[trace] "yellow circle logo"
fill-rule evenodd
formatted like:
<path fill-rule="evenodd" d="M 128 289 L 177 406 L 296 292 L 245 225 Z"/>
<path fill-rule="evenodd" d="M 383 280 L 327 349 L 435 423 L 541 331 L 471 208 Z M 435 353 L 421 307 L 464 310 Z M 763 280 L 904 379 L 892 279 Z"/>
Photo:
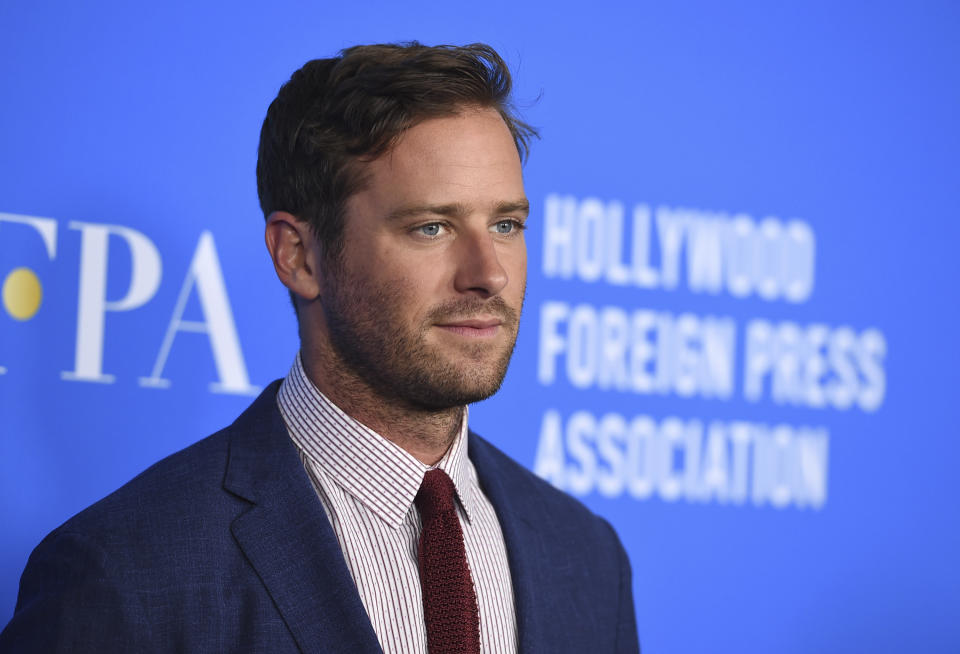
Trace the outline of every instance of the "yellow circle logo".
<path fill-rule="evenodd" d="M 13 270 L 5 279 L 2 289 L 2 300 L 5 308 L 12 317 L 19 320 L 28 320 L 36 314 L 40 306 L 42 298 L 42 287 L 35 273 L 30 269 L 21 267 Z"/>

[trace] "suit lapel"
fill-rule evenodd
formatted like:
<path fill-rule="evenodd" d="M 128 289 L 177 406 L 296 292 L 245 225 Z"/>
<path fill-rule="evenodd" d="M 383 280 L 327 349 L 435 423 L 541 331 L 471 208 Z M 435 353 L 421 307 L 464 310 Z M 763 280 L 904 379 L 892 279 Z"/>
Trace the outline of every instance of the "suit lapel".
<path fill-rule="evenodd" d="M 469 455 L 477 471 L 479 481 L 497 513 L 506 544 L 514 594 L 517 622 L 519 651 L 525 654 L 532 654 L 540 651 L 538 643 L 547 642 L 546 631 L 550 629 L 551 616 L 543 614 L 543 602 L 537 602 L 536 593 L 551 592 L 547 586 L 553 576 L 544 564 L 546 553 L 542 530 L 536 527 L 536 515 L 543 515 L 537 506 L 538 491 L 528 480 L 515 474 L 508 474 L 491 446 L 471 432 L 469 444 Z"/>
<path fill-rule="evenodd" d="M 224 485 L 226 490 L 250 502 L 252 506 L 232 522 L 231 530 L 238 544 L 259 576 L 301 650 L 308 653 L 321 651 L 370 653 L 382 651 L 344 560 L 339 544 L 286 430 L 276 405 L 275 396 L 279 383 L 275 381 L 231 427 L 230 455 Z"/>

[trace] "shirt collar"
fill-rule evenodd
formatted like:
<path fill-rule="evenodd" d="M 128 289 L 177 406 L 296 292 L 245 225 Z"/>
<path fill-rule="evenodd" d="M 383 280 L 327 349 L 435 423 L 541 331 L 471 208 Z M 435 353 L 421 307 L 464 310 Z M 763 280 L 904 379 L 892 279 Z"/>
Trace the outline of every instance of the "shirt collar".
<path fill-rule="evenodd" d="M 394 529 L 403 526 L 428 467 L 403 449 L 345 413 L 316 388 L 307 376 L 299 352 L 277 395 L 278 405 L 292 439 L 311 465 L 327 474 L 337 484 Z M 459 432 L 451 446 L 436 466 L 446 472 L 453 482 L 459 500 L 469 522 L 475 514 L 474 497 L 475 475 L 469 474 L 467 427 L 467 413 L 465 409 Z"/>

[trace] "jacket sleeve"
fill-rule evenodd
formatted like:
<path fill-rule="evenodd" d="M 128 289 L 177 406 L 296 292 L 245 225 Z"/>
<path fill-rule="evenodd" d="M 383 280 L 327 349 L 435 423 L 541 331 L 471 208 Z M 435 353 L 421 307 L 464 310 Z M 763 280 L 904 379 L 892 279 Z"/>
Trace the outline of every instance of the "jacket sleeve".
<path fill-rule="evenodd" d="M 112 572 L 109 558 L 104 550 L 85 536 L 75 533 L 53 532 L 32 553 L 22 576 L 17 604 L 12 619 L 0 635 L 0 654 L 38 652 L 107 654 L 117 652 L 148 652 L 152 650 L 149 624 L 136 593 L 126 588 L 120 576 Z"/>

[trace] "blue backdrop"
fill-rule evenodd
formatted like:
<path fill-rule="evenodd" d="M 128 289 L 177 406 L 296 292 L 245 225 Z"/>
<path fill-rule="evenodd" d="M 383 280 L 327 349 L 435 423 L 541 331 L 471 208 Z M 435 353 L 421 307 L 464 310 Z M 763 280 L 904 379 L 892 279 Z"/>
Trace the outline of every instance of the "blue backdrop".
<path fill-rule="evenodd" d="M 296 352 L 295 320 L 263 248 L 254 172 L 259 125 L 280 84 L 303 62 L 356 43 L 418 39 L 427 43 L 486 41 L 498 48 L 514 68 L 521 111 L 543 133 L 524 172 L 531 205 L 529 286 L 518 349 L 503 390 L 470 414 L 478 432 L 615 523 L 632 557 L 640 636 L 648 652 L 960 652 L 960 606 L 957 364 L 960 126 L 960 11 L 953 2 L 798 3 L 770 2 L 366 4 L 360 10 L 314 2 L 238 3 L 13 2 L 0 4 L 0 223 L 0 624 L 12 614 L 18 579 L 29 552 L 44 534 L 154 461 L 229 423 L 265 384 L 286 372 Z"/>

